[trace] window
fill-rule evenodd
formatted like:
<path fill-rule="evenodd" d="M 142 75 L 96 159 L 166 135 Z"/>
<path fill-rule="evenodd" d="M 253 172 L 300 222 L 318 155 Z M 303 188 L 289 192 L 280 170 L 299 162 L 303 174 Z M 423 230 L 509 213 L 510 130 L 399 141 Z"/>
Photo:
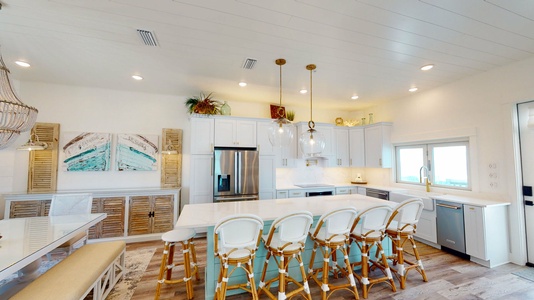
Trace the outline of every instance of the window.
<path fill-rule="evenodd" d="M 424 167 L 428 168 L 428 174 L 433 186 L 442 187 L 449 187 L 463 189 L 470 189 L 468 150 L 468 141 L 461 141 L 459 142 L 449 142 L 399 146 L 396 147 L 396 182 L 401 183 L 419 184 L 423 185 L 427 172 Z"/>

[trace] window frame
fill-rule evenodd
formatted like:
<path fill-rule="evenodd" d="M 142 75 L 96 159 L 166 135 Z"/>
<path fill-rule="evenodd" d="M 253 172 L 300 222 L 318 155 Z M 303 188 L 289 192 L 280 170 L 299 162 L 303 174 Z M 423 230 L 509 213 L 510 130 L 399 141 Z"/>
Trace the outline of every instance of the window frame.
<path fill-rule="evenodd" d="M 472 190 L 471 168 L 470 149 L 470 139 L 457 139 L 459 140 L 435 141 L 423 141 L 415 143 L 395 145 L 395 182 L 401 184 L 408 184 L 421 186 L 425 186 L 425 183 L 401 180 L 400 176 L 401 174 L 401 169 L 399 156 L 402 149 L 423 148 L 423 161 L 428 170 L 429 168 L 431 181 L 433 187 L 462 190 Z M 433 154 L 433 149 L 437 147 L 443 147 L 445 146 L 465 146 L 466 161 L 467 183 L 466 187 L 450 185 L 435 184 L 433 179 L 435 178 L 435 166 Z"/>

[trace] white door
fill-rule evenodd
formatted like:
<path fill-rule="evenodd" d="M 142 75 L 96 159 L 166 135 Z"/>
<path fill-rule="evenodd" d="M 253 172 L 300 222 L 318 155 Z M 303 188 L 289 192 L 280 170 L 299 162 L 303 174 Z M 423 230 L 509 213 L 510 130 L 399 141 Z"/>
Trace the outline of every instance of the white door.
<path fill-rule="evenodd" d="M 523 192 L 525 207 L 525 216 L 527 239 L 527 260 L 529 264 L 534 264 L 534 197 L 532 197 L 532 188 L 534 188 L 534 151 L 532 151 L 534 148 L 534 102 L 523 103 L 518 104 L 518 115 L 521 156 L 523 187 Z M 529 121 L 529 117 L 532 113 L 531 127 L 528 126 Z"/>

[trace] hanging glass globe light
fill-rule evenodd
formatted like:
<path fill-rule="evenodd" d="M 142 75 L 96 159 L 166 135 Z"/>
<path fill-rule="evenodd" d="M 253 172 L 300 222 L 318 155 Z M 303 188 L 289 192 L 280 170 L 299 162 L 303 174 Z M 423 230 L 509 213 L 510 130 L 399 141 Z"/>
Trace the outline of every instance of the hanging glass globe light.
<path fill-rule="evenodd" d="M 306 69 L 310 71 L 310 120 L 308 123 L 308 130 L 302 133 L 299 138 L 299 147 L 304 156 L 309 157 L 320 156 L 325 147 L 325 136 L 315 129 L 315 124 L 313 120 L 312 113 L 313 112 L 312 105 L 312 74 L 315 69 L 317 65 L 311 64 L 306 66 Z"/>
<path fill-rule="evenodd" d="M 271 144 L 275 147 L 280 147 L 289 145 L 292 141 L 293 137 L 293 126 L 290 121 L 285 118 L 285 112 L 282 106 L 282 66 L 286 63 L 286 59 L 278 59 L 274 62 L 280 67 L 280 104 L 277 111 L 277 118 L 273 120 L 273 121 L 268 130 L 268 137 Z"/>

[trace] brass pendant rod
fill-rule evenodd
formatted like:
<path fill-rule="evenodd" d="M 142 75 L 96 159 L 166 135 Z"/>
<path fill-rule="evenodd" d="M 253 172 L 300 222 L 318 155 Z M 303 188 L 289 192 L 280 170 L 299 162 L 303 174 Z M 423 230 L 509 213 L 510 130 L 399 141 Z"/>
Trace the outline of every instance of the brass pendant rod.
<path fill-rule="evenodd" d="M 316 65 L 312 64 L 310 64 L 306 66 L 306 69 L 310 71 L 310 120 L 308 124 L 309 128 L 312 129 L 314 128 L 309 125 L 312 124 L 314 125 L 313 118 L 313 110 L 312 97 L 313 91 L 312 80 L 312 76 L 313 70 L 317 69 L 316 68 Z"/>
<path fill-rule="evenodd" d="M 283 117 L 281 110 L 282 112 L 282 64 L 283 66 L 286 62 L 286 60 L 281 58 L 279 59 L 278 59 L 274 62 L 280 67 L 279 84 L 280 89 L 279 90 L 279 96 L 280 102 L 279 107 L 277 111 L 278 116 L 281 118 Z"/>

